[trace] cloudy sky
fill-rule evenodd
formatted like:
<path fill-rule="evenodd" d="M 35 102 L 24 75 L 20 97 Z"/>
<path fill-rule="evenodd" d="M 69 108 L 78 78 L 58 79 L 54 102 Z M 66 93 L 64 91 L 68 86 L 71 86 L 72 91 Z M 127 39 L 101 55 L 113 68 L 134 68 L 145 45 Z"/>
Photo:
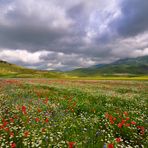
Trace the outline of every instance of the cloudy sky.
<path fill-rule="evenodd" d="M 44 69 L 53 69 L 68 70 L 80 67 L 86 67 L 101 63 L 109 63 L 121 58 L 142 56 L 144 55 L 148 55 L 148 0 L 0 0 L 0 59 L 13 63 L 31 68 Z"/>

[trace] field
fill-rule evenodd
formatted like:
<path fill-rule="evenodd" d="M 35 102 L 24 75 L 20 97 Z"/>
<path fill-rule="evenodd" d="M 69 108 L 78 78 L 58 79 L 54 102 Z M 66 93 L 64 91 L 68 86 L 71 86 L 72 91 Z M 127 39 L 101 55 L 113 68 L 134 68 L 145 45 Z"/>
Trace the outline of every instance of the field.
<path fill-rule="evenodd" d="M 34 148 L 38 147 L 43 148 L 51 147 L 56 148 L 112 148 L 141 148 L 147 146 L 148 134 L 147 128 L 148 124 L 147 110 L 148 94 L 148 81 L 120 80 L 68 80 L 46 79 L 0 79 L 0 148 L 10 147 L 11 148 Z"/>

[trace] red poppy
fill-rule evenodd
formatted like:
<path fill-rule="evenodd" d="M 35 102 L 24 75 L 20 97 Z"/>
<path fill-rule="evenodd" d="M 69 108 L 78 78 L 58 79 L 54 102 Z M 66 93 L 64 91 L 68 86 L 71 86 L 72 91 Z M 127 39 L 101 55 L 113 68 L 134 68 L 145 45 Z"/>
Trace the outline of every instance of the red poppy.
<path fill-rule="evenodd" d="M 114 116 L 113 120 L 115 121 L 116 119 Z"/>
<path fill-rule="evenodd" d="M 108 148 L 114 148 L 114 145 L 112 144 L 108 144 Z"/>
<path fill-rule="evenodd" d="M 35 121 L 38 122 L 39 122 L 39 118 L 35 118 Z"/>
<path fill-rule="evenodd" d="M 138 129 L 140 129 L 140 134 L 143 135 L 144 135 L 145 128 L 142 126 L 137 126 Z"/>
<path fill-rule="evenodd" d="M 29 133 L 30 132 L 26 131 L 24 133 L 24 137 L 28 137 Z"/>
<path fill-rule="evenodd" d="M 131 125 L 128 123 L 126 123 L 125 126 L 128 127 Z"/>
<path fill-rule="evenodd" d="M 111 115 L 109 115 L 109 119 L 112 120 L 113 118 L 113 116 Z"/>
<path fill-rule="evenodd" d="M 16 144 L 15 143 L 11 143 L 10 147 L 11 145 L 11 148 L 16 148 Z"/>
<path fill-rule="evenodd" d="M 2 125 L 1 124 L 0 129 L 3 129 L 5 127 Z"/>
<path fill-rule="evenodd" d="M 119 123 L 118 126 L 120 128 L 124 125 L 121 123 Z"/>
<path fill-rule="evenodd" d="M 136 125 L 136 122 L 135 121 L 131 121 L 131 124 Z"/>
<path fill-rule="evenodd" d="M 128 116 L 126 119 L 126 121 L 130 119 Z"/>
<path fill-rule="evenodd" d="M 122 120 L 122 124 L 124 124 L 126 121 L 127 120 Z"/>
<path fill-rule="evenodd" d="M 109 123 L 114 124 L 114 121 L 112 120 L 109 121 L 111 122 Z"/>
<path fill-rule="evenodd" d="M 7 120 L 3 119 L 2 118 L 2 122 L 5 122 Z"/>
<path fill-rule="evenodd" d="M 11 120 L 9 121 L 13 123 L 14 121 L 14 119 L 13 118 L 8 119 Z"/>
<path fill-rule="evenodd" d="M 73 148 L 73 147 L 75 144 L 75 142 L 69 142 L 68 144 L 69 148 Z"/>
<path fill-rule="evenodd" d="M 128 116 L 128 112 L 124 111 L 126 112 L 122 113 L 126 116 Z"/>
<path fill-rule="evenodd" d="M 45 120 L 46 123 L 49 121 L 47 117 Z"/>
<path fill-rule="evenodd" d="M 38 110 L 39 114 L 41 111 L 41 109 L 39 107 Z"/>
<path fill-rule="evenodd" d="M 10 132 L 10 137 L 14 137 L 14 133 L 12 132 Z"/>
<path fill-rule="evenodd" d="M 19 117 L 16 115 L 14 115 L 14 118 L 17 119 Z"/>
<path fill-rule="evenodd" d="M 7 126 L 8 122 L 4 121 L 3 120 L 3 125 L 4 127 Z"/>
<path fill-rule="evenodd" d="M 116 138 L 116 142 L 121 142 L 121 138 Z"/>
<path fill-rule="evenodd" d="M 24 114 L 28 113 L 26 111 L 26 106 L 22 106 L 22 113 Z"/>
<path fill-rule="evenodd" d="M 3 129 L 7 132 L 9 131 L 9 128 L 7 128 Z"/>

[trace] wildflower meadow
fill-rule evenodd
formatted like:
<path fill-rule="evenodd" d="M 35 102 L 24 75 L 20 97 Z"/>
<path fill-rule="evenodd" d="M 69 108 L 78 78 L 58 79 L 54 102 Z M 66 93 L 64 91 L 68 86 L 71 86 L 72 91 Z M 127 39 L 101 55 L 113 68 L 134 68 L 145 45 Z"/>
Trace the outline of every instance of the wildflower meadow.
<path fill-rule="evenodd" d="M 147 129 L 148 125 L 147 109 L 148 103 L 148 81 L 136 81 L 114 80 L 67 80 L 45 79 L 1 79 L 0 82 L 0 148 L 146 148 L 148 145 L 148 133 Z"/>

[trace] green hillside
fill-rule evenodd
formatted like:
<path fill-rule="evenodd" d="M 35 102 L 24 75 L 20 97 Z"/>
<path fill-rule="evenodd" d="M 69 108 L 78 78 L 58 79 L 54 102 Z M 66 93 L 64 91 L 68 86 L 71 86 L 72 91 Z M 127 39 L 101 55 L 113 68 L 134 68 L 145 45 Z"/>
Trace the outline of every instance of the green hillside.
<path fill-rule="evenodd" d="M 132 58 L 122 59 L 117 61 L 110 64 L 96 65 L 88 68 L 84 68 L 76 69 L 67 73 L 71 74 L 69 75 L 85 76 L 89 76 L 106 75 L 127 75 L 131 76 L 138 75 L 148 75 L 148 56 L 142 56 L 144 57 Z"/>
<path fill-rule="evenodd" d="M 17 78 L 22 77 L 20 78 L 24 77 L 31 78 L 35 77 L 38 78 L 43 77 L 48 78 L 52 77 L 50 78 L 59 78 L 65 76 L 59 72 L 45 71 L 38 70 L 28 69 L 20 66 L 14 65 L 16 64 L 11 64 L 7 62 L 0 60 L 0 77 L 15 77 Z"/>
<path fill-rule="evenodd" d="M 102 77 L 109 77 L 111 76 L 116 77 L 129 76 L 127 77 L 144 76 L 148 76 L 148 56 L 144 56 L 142 57 L 134 58 L 122 59 L 117 61 L 110 64 L 105 64 L 95 65 L 91 67 L 87 68 L 81 68 L 66 72 L 51 71 L 35 70 L 26 68 L 12 64 L 9 63 L 4 61 L 0 61 L 0 77 L 6 77 L 25 78 L 77 78 L 82 77 L 93 78 L 101 76 Z"/>

